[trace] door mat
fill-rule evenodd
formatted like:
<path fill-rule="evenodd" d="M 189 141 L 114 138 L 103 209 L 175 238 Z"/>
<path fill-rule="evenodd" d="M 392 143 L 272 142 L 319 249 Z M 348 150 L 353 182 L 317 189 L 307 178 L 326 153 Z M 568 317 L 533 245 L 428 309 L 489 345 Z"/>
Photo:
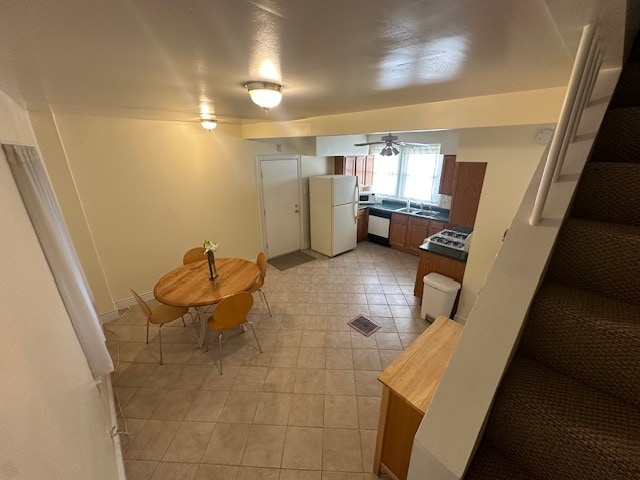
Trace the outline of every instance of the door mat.
<path fill-rule="evenodd" d="M 316 258 L 301 251 L 294 252 L 277 257 L 268 260 L 268 263 L 272 265 L 279 270 L 282 271 L 292 268 L 316 259 Z"/>
<path fill-rule="evenodd" d="M 348 325 L 355 329 L 355 330 L 368 337 L 369 336 L 376 331 L 382 327 L 376 324 L 368 318 L 362 315 L 361 315 L 348 322 Z"/>

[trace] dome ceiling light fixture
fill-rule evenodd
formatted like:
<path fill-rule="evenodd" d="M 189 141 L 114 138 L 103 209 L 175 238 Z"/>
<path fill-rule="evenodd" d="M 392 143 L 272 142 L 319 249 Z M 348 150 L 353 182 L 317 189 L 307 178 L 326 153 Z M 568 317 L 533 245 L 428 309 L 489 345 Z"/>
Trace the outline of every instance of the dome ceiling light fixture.
<path fill-rule="evenodd" d="M 216 117 L 201 115 L 200 120 L 201 126 L 206 129 L 206 130 L 211 131 L 217 127 L 217 120 L 214 118 Z"/>
<path fill-rule="evenodd" d="M 243 85 L 247 90 L 253 102 L 260 107 L 268 114 L 269 109 L 274 107 L 280 104 L 282 97 L 282 86 L 275 83 L 260 81 L 251 81 Z"/>

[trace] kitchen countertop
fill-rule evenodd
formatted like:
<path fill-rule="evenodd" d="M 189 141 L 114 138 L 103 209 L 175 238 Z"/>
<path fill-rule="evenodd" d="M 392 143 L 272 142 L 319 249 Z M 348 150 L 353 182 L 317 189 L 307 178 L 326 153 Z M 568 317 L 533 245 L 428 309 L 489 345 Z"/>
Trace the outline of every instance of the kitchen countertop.
<path fill-rule="evenodd" d="M 450 248 L 440 245 L 432 243 L 426 242 L 421 245 L 418 248 L 424 251 L 437 254 L 443 256 L 466 263 L 468 255 L 468 251 L 462 251 Z"/>
<path fill-rule="evenodd" d="M 406 207 L 406 202 L 390 200 L 383 200 L 382 204 L 370 205 L 363 205 L 358 208 L 369 208 L 370 210 L 375 210 L 394 213 L 432 220 L 439 222 L 448 223 L 449 219 L 449 210 L 443 209 L 439 207 L 431 207 L 437 215 L 431 216 L 417 215 L 404 212 L 399 212 L 396 210 Z M 424 251 L 437 254 L 449 258 L 463 262 L 467 261 L 468 251 L 462 251 L 431 243 L 423 243 L 419 248 Z M 448 226 L 449 229 L 466 233 L 470 233 L 473 229 L 460 226 Z M 417 207 L 415 203 L 410 206 Z"/>
<path fill-rule="evenodd" d="M 406 207 L 406 202 L 390 200 L 383 200 L 382 204 L 370 205 L 365 205 L 371 210 L 380 210 L 420 218 L 446 223 L 449 221 L 449 210 L 438 207 L 431 207 L 435 214 L 434 216 L 429 216 L 419 215 L 403 212 L 399 212 L 396 210 Z M 415 208 L 418 208 L 419 204 L 413 203 L 410 205 Z"/>

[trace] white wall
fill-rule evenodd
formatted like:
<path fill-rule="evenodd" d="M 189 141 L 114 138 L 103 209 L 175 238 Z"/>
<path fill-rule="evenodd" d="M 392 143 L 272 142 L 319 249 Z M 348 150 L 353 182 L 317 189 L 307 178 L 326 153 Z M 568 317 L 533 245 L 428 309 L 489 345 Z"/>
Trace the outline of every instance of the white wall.
<path fill-rule="evenodd" d="M 543 128 L 552 128 L 552 125 L 524 126 L 464 130 L 460 133 L 457 162 L 486 162 L 487 166 L 479 205 L 456 318 L 467 319 L 485 281 L 500 247 L 504 232 L 509 226 L 544 152 L 545 146 L 535 142 L 535 134 Z"/>
<path fill-rule="evenodd" d="M 0 317 L 3 324 L 0 345 L 0 478 L 5 479 L 38 479 L 61 480 L 78 479 L 111 480 L 119 478 L 113 444 L 107 432 L 109 420 L 96 387 L 14 182 L 3 152 L 0 156 L 0 222 L 3 231 L 0 237 L 0 270 L 2 274 L 0 293 Z M 0 140 L 4 143 L 35 144 L 26 112 L 0 91 Z"/>
<path fill-rule="evenodd" d="M 262 244 L 255 160 L 256 154 L 275 153 L 275 146 L 247 140 L 240 137 L 239 127 L 222 125 L 210 133 L 196 123 L 167 122 L 116 118 L 56 114 L 55 118 L 60 138 L 86 217 L 113 301 L 117 303 L 131 298 L 129 288 L 149 293 L 160 276 L 181 264 L 182 255 L 187 249 L 200 245 L 205 238 L 219 243 L 219 255 L 254 259 Z"/>
<path fill-rule="evenodd" d="M 115 318 L 117 312 L 97 251 L 76 186 L 64 149 L 59 137 L 54 116 L 49 112 L 32 112 L 28 115 L 38 142 L 39 148 L 58 201 L 62 210 L 75 248 L 92 291 L 94 307 L 98 313 L 113 312 Z"/>
<path fill-rule="evenodd" d="M 364 146 L 358 147 L 354 145 L 357 143 L 363 143 L 368 141 L 366 135 L 362 134 L 363 135 L 349 135 L 327 136 L 320 136 L 316 138 L 316 155 L 323 156 L 365 155 L 369 153 L 369 146 Z"/>

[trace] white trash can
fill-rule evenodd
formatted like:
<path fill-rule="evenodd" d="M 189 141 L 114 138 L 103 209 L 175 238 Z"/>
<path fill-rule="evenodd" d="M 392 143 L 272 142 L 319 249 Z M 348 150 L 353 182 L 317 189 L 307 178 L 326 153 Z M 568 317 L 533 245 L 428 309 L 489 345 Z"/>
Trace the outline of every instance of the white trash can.
<path fill-rule="evenodd" d="M 421 318 L 425 319 L 431 322 L 439 315 L 450 317 L 457 294 L 461 287 L 460 283 L 450 278 L 438 273 L 429 273 L 423 277 L 424 284 L 421 308 Z"/>

